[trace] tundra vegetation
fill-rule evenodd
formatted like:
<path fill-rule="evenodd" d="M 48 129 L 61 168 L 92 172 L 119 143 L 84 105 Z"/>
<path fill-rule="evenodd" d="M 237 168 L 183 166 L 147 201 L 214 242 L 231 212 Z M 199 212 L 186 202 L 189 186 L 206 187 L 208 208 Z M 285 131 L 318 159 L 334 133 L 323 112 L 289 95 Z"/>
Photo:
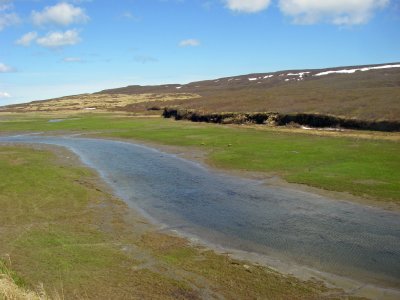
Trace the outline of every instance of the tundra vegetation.
<path fill-rule="evenodd" d="M 105 111 L 121 111 L 142 113 L 149 109 L 168 107 L 177 107 L 181 109 L 211 112 L 215 113 L 232 112 L 240 113 L 273 112 L 285 115 L 307 114 L 316 115 L 325 115 L 348 120 L 354 119 L 369 122 L 398 122 L 400 114 L 400 64 L 388 64 L 390 65 L 331 68 L 318 70 L 292 70 L 244 75 L 203 81 L 193 82 L 186 84 L 173 84 L 150 86 L 140 86 L 136 85 L 102 91 L 97 93 L 71 96 L 22 104 L 18 104 L 0 108 L 0 110 L 17 112 L 48 111 L 70 111 L 94 108 Z"/>
<path fill-rule="evenodd" d="M 102 91 L 101 93 L 110 95 L 115 94 L 135 95 L 143 93 L 192 93 L 200 96 L 183 102 L 179 99 L 168 102 L 166 106 L 177 106 L 182 109 L 213 112 L 238 112 L 242 113 L 251 112 L 276 112 L 282 114 L 295 114 L 299 113 L 329 115 L 349 119 L 355 119 L 367 121 L 399 121 L 400 111 L 400 67 L 378 69 L 374 69 L 375 66 L 332 68 L 320 70 L 291 70 L 268 73 L 251 74 L 189 83 L 184 85 L 132 86 Z M 136 103 L 125 107 L 124 111 L 141 112 L 147 107 L 142 103 Z M 334 71 L 355 70 L 346 74 L 330 73 Z M 152 103 L 164 107 L 166 103 Z M 354 71 L 365 68 L 371 70 L 365 71 Z"/>

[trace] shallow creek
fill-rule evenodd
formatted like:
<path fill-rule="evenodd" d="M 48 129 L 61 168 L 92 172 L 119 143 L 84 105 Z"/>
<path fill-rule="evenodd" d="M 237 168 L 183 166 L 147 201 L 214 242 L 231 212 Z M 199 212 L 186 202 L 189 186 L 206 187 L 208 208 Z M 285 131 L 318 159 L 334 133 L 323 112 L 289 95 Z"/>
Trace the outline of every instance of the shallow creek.
<path fill-rule="evenodd" d="M 195 237 L 208 243 L 226 248 L 260 254 L 287 263 L 341 276 L 384 287 L 400 288 L 400 214 L 344 201 L 340 201 L 288 188 L 266 186 L 259 181 L 224 175 L 208 169 L 196 163 L 137 144 L 107 140 L 70 137 L 47 137 L 36 135 L 21 135 L 10 137 L 0 137 L 0 142 L 23 143 L 41 143 L 66 147 L 78 155 L 84 163 L 98 171 L 119 197 L 157 223 L 190 237 Z"/>

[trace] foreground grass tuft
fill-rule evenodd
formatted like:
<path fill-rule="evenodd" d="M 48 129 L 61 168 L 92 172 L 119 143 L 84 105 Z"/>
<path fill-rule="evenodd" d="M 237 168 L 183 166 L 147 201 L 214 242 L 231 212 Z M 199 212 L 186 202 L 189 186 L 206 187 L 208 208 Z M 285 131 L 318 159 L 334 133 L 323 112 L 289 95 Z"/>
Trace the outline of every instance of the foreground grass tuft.
<path fill-rule="evenodd" d="M 41 285 L 38 292 L 34 292 L 29 290 L 25 288 L 22 280 L 13 271 L 8 268 L 5 263 L 0 260 L 0 299 L 13 300 L 48 300 L 49 298 Z M 58 297 L 54 297 L 54 299 L 61 299 Z"/>
<path fill-rule="evenodd" d="M 12 279 L 4 275 L 0 275 L 0 299 L 15 300 L 46 300 L 48 299 L 45 294 L 41 295 L 31 291 L 25 290 L 20 287 L 12 281 Z"/>

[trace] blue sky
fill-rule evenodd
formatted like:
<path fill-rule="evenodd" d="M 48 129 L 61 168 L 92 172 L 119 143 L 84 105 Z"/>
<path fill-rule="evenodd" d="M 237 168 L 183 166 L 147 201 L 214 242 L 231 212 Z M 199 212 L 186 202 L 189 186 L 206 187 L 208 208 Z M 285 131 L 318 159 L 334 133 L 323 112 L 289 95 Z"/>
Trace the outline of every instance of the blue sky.
<path fill-rule="evenodd" d="M 317 68 L 337 66 L 394 62 L 400 61 L 400 2 L 396 0 L 167 0 L 81 0 L 61 1 L 39 0 L 0 0 L 0 105 L 43 99 L 59 96 L 98 91 L 102 89 L 137 84 L 186 83 L 191 81 L 258 72 L 268 72 L 286 69 Z"/>

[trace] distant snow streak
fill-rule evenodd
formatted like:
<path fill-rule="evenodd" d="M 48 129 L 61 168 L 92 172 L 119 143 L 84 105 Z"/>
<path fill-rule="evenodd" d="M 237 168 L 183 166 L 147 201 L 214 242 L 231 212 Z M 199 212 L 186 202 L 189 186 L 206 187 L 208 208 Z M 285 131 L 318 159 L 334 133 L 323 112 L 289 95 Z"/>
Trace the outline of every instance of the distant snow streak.
<path fill-rule="evenodd" d="M 263 76 L 260 77 L 248 78 L 249 81 L 254 81 L 259 80 L 272 78 L 274 75 L 267 75 L 263 77 Z"/>
<path fill-rule="evenodd" d="M 302 77 L 306 74 L 311 73 L 309 72 L 302 72 L 298 73 L 288 73 L 287 76 L 298 76 Z"/>
<path fill-rule="evenodd" d="M 400 64 L 396 64 L 398 65 L 386 65 L 373 67 L 369 67 L 352 69 L 337 70 L 329 71 L 322 72 L 314 75 L 315 76 L 323 76 L 331 74 L 336 74 L 334 73 L 341 74 L 352 74 L 358 71 L 365 72 L 365 71 L 383 69 L 396 68 L 400 68 Z"/>

